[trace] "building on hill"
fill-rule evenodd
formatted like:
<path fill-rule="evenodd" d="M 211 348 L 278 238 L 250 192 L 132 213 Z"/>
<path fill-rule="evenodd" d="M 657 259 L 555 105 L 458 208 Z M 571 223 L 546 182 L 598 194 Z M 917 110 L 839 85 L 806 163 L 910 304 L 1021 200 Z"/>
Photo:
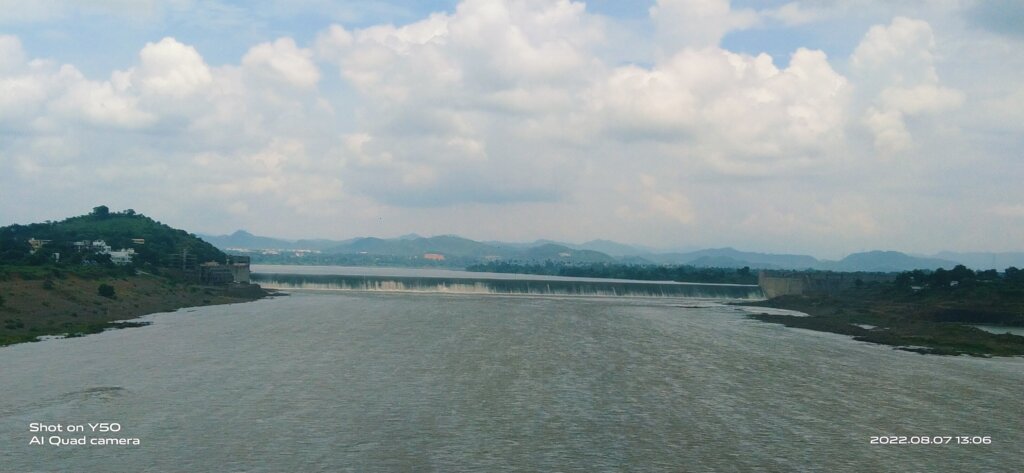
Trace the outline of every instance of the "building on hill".
<path fill-rule="evenodd" d="M 441 254 L 435 253 L 424 253 L 423 258 L 429 261 L 443 261 L 445 260 L 445 256 Z"/>
<path fill-rule="evenodd" d="M 239 283 L 250 283 L 250 264 L 251 258 L 248 256 L 241 256 L 229 255 L 227 259 L 227 265 L 230 269 L 232 273 L 234 282 Z"/>
<path fill-rule="evenodd" d="M 41 240 L 33 238 L 28 238 L 28 242 L 30 246 L 30 254 L 35 254 L 43 246 L 47 244 L 51 243 L 51 240 Z"/>
<path fill-rule="evenodd" d="M 105 254 L 110 255 L 111 260 L 114 264 L 121 265 L 131 264 L 136 253 L 133 248 L 124 248 L 115 250 L 103 240 L 81 240 L 72 243 L 72 247 L 79 252 L 88 252 L 96 254 Z"/>
<path fill-rule="evenodd" d="M 234 279 L 233 273 L 231 267 L 215 262 L 208 262 L 200 264 L 200 281 L 205 284 L 214 285 L 224 285 L 232 283 Z"/>
<path fill-rule="evenodd" d="M 128 248 L 109 252 L 111 260 L 114 264 L 121 265 L 131 264 L 133 260 L 135 253 L 134 249 Z"/>

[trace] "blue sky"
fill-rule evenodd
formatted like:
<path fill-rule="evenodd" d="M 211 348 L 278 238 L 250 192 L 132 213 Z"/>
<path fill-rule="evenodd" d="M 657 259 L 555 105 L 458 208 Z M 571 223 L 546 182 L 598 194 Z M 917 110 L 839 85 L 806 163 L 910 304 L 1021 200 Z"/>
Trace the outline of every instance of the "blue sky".
<path fill-rule="evenodd" d="M 1020 250 L 1024 235 L 1024 166 L 1018 153 L 1024 143 L 1024 6 L 1012 1 L 937 0 L 880 2 L 868 1 L 591 0 L 336 1 L 50 0 L 29 3 L 0 0 L 0 167 L 0 225 L 59 218 L 86 212 L 94 205 L 131 208 L 198 233 L 227 233 L 239 228 L 271 236 L 344 238 L 361 235 L 457 234 L 480 239 L 585 241 L 596 237 L 665 248 L 724 246 L 835 257 L 870 248 L 927 253 L 942 250 Z"/>

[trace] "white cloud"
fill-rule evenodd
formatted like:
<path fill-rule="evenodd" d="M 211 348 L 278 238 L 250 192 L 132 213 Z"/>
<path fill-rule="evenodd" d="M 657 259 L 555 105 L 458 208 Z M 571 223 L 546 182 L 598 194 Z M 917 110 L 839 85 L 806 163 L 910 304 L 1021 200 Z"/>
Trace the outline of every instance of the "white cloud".
<path fill-rule="evenodd" d="M 729 0 L 657 0 L 656 4 L 650 8 L 650 15 L 656 26 L 661 45 L 669 51 L 674 51 L 684 47 L 699 48 L 718 46 L 723 36 L 730 31 L 744 29 L 758 24 L 759 16 L 755 11 L 747 9 L 733 10 Z"/>
<path fill-rule="evenodd" d="M 784 4 L 774 9 L 770 9 L 760 12 L 762 16 L 778 21 L 788 26 L 796 26 L 814 22 L 830 16 L 828 12 L 815 8 L 808 8 L 795 1 Z"/>
<path fill-rule="evenodd" d="M 61 97 L 54 102 L 54 108 L 69 116 L 81 119 L 93 125 L 117 127 L 122 128 L 144 128 L 155 122 L 156 117 L 152 114 L 139 109 L 137 98 L 118 94 L 109 82 L 95 82 L 82 79 L 71 85 L 66 89 Z"/>
<path fill-rule="evenodd" d="M 24 66 L 26 62 L 24 52 L 20 41 L 17 37 L 9 35 L 0 35 L 0 73 L 3 73 L 16 70 Z"/>
<path fill-rule="evenodd" d="M 851 56 L 851 66 L 861 88 L 861 94 L 872 103 L 864 112 L 863 123 L 874 135 L 876 149 L 886 154 L 900 153 L 911 148 L 915 142 L 905 117 L 938 113 L 958 108 L 965 102 L 965 96 L 961 91 L 941 85 L 936 68 L 935 41 L 933 30 L 927 22 L 898 16 L 888 25 L 876 25 L 869 30 Z"/>
<path fill-rule="evenodd" d="M 147 43 L 140 53 L 140 66 L 126 75 L 125 79 L 135 84 L 139 91 L 144 94 L 163 95 L 178 99 L 196 93 L 211 84 L 213 80 L 210 69 L 194 47 L 183 44 L 170 37 L 166 37 L 157 43 Z"/>
<path fill-rule="evenodd" d="M 852 67 L 861 77 L 868 78 L 878 83 L 901 86 L 935 82 L 939 79 L 934 66 L 935 58 L 933 51 L 935 47 L 935 40 L 931 27 L 927 22 L 903 17 L 895 17 L 889 25 L 876 25 L 870 28 L 851 56 Z"/>
<path fill-rule="evenodd" d="M 352 161 L 352 171 L 360 174 L 359 182 L 382 182 L 394 185 L 366 185 L 364 191 L 383 199 L 412 205 L 447 204 L 468 201 L 546 200 L 560 192 L 554 184 L 560 177 L 574 172 L 550 140 L 563 140 L 570 134 L 551 129 L 551 124 L 567 128 L 581 108 L 581 92 L 603 66 L 588 48 L 603 37 L 602 21 L 585 13 L 584 4 L 566 1 L 521 0 L 517 1 L 470 0 L 461 3 L 452 14 L 439 14 L 399 27 L 384 24 L 351 32 L 336 25 L 319 34 L 315 49 L 321 59 L 338 64 L 340 75 L 360 93 L 364 110 L 374 110 L 359 124 L 364 136 L 374 136 L 365 142 L 360 156 Z M 544 154 L 530 151 L 549 148 Z"/>
<path fill-rule="evenodd" d="M 913 140 L 904 121 L 903 114 L 896 110 L 879 110 L 873 107 L 868 109 L 864 116 L 864 124 L 873 134 L 875 148 L 890 154 L 907 150 L 912 146 Z"/>
<path fill-rule="evenodd" d="M 0 175 L 0 213 L 27 217 L 30 211 L 9 202 L 52 202 L 55 195 L 146 210 L 204 232 L 261 220 L 267 233 L 336 236 L 416 231 L 461 232 L 486 237 L 587 239 L 600 236 L 667 245 L 741 244 L 745 242 L 860 249 L 941 238 L 945 217 L 927 205 L 938 192 L 975 199 L 949 211 L 958 220 L 1000 235 L 1019 234 L 1019 132 L 1024 101 L 1020 49 L 1014 39 L 960 27 L 957 5 L 941 5 L 915 19 L 899 16 L 916 7 L 862 1 L 851 7 L 828 1 L 798 1 L 758 11 L 733 8 L 728 1 L 659 1 L 646 18 L 623 20 L 588 13 L 583 3 L 564 0 L 465 0 L 447 12 L 356 28 L 325 27 L 311 44 L 288 37 L 207 51 L 170 36 L 144 45 L 108 73 L 84 56 L 71 65 L 33 57 L 39 36 L 0 36 L 0 158 L 9 172 Z M 799 29 L 811 38 L 787 60 L 729 51 L 720 40 L 730 32 L 763 26 L 757 36 L 823 19 L 848 30 L 835 35 L 818 27 Z M 811 47 L 836 47 L 852 34 L 864 36 L 848 58 L 831 58 Z M 871 11 L 848 24 L 836 12 Z M 637 31 L 626 47 L 614 43 L 624 30 Z M 184 12 L 202 14 L 226 6 L 217 2 Z M 247 7 L 232 7 L 238 19 L 260 15 Z M 286 32 L 286 23 L 272 25 L 262 31 Z M 211 41 L 190 35 L 198 46 Z"/>
<path fill-rule="evenodd" d="M 754 57 L 741 55 L 715 48 L 699 50 L 686 49 L 651 69 L 631 66 L 616 69 L 605 83 L 599 85 L 589 94 L 607 129 L 631 139 L 656 139 L 688 143 L 711 151 L 701 155 L 726 169 L 738 167 L 736 161 L 807 157 L 820 158 L 842 139 L 849 88 L 846 79 L 833 70 L 822 52 L 802 49 L 795 52 L 787 69 L 779 70 L 767 54 Z"/>
<path fill-rule="evenodd" d="M 307 49 L 299 48 L 292 38 L 284 37 L 270 43 L 262 43 L 250 49 L 242 59 L 242 65 L 254 73 L 301 88 L 309 88 L 315 86 L 320 79 L 319 70 L 312 60 L 312 52 Z"/>
<path fill-rule="evenodd" d="M 879 99 L 883 107 L 909 115 L 913 115 L 940 112 L 958 107 L 964 102 L 964 94 L 957 90 L 932 84 L 919 84 L 912 87 L 891 87 L 883 90 Z"/>

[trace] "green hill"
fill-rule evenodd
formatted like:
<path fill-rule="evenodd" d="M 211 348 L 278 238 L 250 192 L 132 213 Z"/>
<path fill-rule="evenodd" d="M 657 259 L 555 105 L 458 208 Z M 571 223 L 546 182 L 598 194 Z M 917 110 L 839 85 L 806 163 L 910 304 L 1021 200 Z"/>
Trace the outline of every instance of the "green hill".
<path fill-rule="evenodd" d="M 114 249 L 133 249 L 136 253 L 133 259 L 134 266 L 166 266 L 184 251 L 195 257 L 196 262 L 216 261 L 223 262 L 226 256 L 222 251 L 193 235 L 179 229 L 175 229 L 129 209 L 122 212 L 110 212 L 106 206 L 98 206 L 89 214 L 69 218 L 62 221 L 0 227 L 0 264 L 15 265 L 36 265 L 55 261 L 55 254 L 59 253 L 59 262 L 71 265 L 92 262 L 90 254 L 75 246 L 76 242 L 101 240 Z M 49 241 L 33 253 L 29 239 Z"/>

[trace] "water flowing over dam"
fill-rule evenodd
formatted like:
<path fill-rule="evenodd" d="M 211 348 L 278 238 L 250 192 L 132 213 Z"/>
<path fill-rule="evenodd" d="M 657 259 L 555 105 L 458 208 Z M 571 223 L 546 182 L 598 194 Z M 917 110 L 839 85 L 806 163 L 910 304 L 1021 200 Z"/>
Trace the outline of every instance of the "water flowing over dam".
<path fill-rule="evenodd" d="M 436 276 L 308 274 L 267 273 L 257 272 L 252 275 L 252 281 L 266 288 L 279 289 L 337 290 L 346 291 L 429 292 L 472 294 L 519 294 L 542 295 L 609 296 L 644 297 L 673 297 L 719 299 L 763 299 L 761 289 L 756 285 L 713 284 L 643 281 L 579 279 L 569 278 L 554 279 L 495 277 L 472 277 L 472 272 L 460 277 Z"/>

